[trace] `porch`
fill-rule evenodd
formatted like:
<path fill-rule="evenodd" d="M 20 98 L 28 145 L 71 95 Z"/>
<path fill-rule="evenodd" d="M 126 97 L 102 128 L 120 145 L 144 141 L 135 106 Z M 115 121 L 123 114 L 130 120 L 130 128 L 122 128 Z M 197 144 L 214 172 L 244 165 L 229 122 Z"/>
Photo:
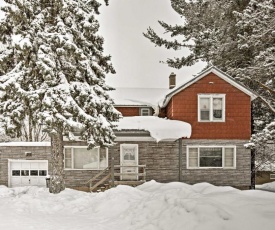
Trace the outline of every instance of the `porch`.
<path fill-rule="evenodd" d="M 106 168 L 100 172 L 92 178 L 87 182 L 89 189 L 90 192 L 103 191 L 118 185 L 124 185 L 137 186 L 143 184 L 146 180 L 146 165 L 131 165 L 133 166 L 126 165 L 128 166 L 122 165 L 113 165 L 112 163 L 112 165 Z"/>

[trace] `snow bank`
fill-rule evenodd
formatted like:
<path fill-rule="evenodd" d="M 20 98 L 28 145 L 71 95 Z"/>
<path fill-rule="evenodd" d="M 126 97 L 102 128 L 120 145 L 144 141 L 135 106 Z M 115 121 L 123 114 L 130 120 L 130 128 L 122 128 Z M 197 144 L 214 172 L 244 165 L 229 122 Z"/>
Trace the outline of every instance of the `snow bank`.
<path fill-rule="evenodd" d="M 256 185 L 256 189 L 260 189 L 270 191 L 275 192 L 275 181 L 273 182 L 267 183 L 260 185 Z"/>
<path fill-rule="evenodd" d="M 175 140 L 180 138 L 185 137 L 189 138 L 191 135 L 191 125 L 188 123 L 182 121 L 165 119 L 153 116 L 136 116 L 132 117 L 126 117 L 122 118 L 119 122 L 113 123 L 117 125 L 117 130 L 145 130 L 150 132 L 151 137 L 152 137 L 158 142 L 162 140 Z"/>
<path fill-rule="evenodd" d="M 0 143 L 0 146 L 51 146 L 51 143 L 49 142 L 2 142 L 4 143 Z"/>
<path fill-rule="evenodd" d="M 119 186 L 101 193 L 88 193 L 67 189 L 59 194 L 50 194 L 46 188 L 31 187 L 11 188 L 0 186 L 0 229 L 16 230 L 20 225 L 20 230 L 38 229 L 43 230 L 67 229 L 80 230 L 105 230 L 109 229 L 116 230 L 210 230 L 241 230 L 245 229 L 254 230 L 262 229 L 267 230 L 274 230 L 275 222 L 274 216 L 275 210 L 275 193 L 260 191 L 242 191 L 228 187 L 217 187 L 207 183 L 192 185 L 177 182 L 164 184 L 151 181 L 135 188 L 127 186 Z"/>

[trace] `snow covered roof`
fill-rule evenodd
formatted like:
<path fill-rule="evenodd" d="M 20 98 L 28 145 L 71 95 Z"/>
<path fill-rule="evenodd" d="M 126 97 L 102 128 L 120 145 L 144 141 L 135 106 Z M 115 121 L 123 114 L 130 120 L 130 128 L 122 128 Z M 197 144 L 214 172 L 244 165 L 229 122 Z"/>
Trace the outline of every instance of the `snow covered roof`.
<path fill-rule="evenodd" d="M 161 88 L 115 88 L 117 89 L 109 92 L 110 95 L 114 100 L 116 106 L 152 106 L 153 108 L 157 106 L 159 102 L 168 91 L 169 93 L 169 89 Z"/>
<path fill-rule="evenodd" d="M 223 72 L 219 69 L 216 67 L 213 66 L 200 73 L 195 77 L 189 81 L 173 89 L 169 92 L 166 95 L 161 106 L 161 107 L 165 107 L 173 96 L 194 83 L 201 79 L 207 75 L 212 72 L 213 73 L 227 82 L 240 90 L 251 97 L 251 100 L 253 100 L 257 98 L 257 95 L 249 89 L 235 80 L 235 79 Z"/>
<path fill-rule="evenodd" d="M 114 122 L 117 126 L 116 130 L 145 130 L 150 132 L 151 137 L 152 137 L 158 142 L 162 140 L 176 140 L 183 137 L 190 138 L 191 134 L 191 125 L 188 123 L 182 121 L 165 119 L 154 116 L 135 116 L 131 117 L 126 117 L 122 118 L 119 122 Z"/>
<path fill-rule="evenodd" d="M 0 146 L 51 146 L 51 143 L 49 142 L 2 142 L 4 143 L 0 143 Z"/>

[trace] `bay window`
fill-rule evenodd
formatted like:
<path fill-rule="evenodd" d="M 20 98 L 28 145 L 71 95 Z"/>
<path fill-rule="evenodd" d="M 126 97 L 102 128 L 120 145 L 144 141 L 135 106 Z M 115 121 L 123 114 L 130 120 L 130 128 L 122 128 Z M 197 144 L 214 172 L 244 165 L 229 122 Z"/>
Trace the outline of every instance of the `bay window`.
<path fill-rule="evenodd" d="M 234 146 L 188 146 L 187 149 L 187 168 L 236 168 L 236 147 Z"/>
<path fill-rule="evenodd" d="M 225 121 L 225 95 L 223 94 L 202 94 L 198 95 L 198 120 L 202 122 L 221 122 Z"/>
<path fill-rule="evenodd" d="M 64 149 L 64 168 L 67 169 L 89 170 L 97 170 L 106 168 L 108 165 L 108 152 L 107 148 L 101 148 L 97 147 L 87 151 L 87 147 L 81 146 L 65 146 Z"/>

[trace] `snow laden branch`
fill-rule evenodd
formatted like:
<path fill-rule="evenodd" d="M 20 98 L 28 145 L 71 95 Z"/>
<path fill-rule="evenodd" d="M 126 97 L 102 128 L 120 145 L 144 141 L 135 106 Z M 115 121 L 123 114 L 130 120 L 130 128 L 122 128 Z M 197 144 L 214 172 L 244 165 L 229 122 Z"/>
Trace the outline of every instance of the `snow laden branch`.
<path fill-rule="evenodd" d="M 80 131 L 81 138 L 86 141 L 89 149 L 95 146 L 109 146 L 113 144 L 115 136 L 112 123 L 120 118 L 120 113 L 115 110 L 112 100 L 107 92 L 112 89 L 105 84 L 105 73 L 116 73 L 108 55 L 104 56 L 103 43 L 104 39 L 98 35 L 99 24 L 95 15 L 99 13 L 100 2 L 96 0 L 53 0 L 49 1 L 41 0 L 6 0 L 6 5 L 1 9 L 6 13 L 0 24 L 0 41 L 5 48 L 0 54 L 0 111 L 5 115 L 3 121 L 6 133 L 18 136 L 25 132 L 24 119 L 28 119 L 30 124 L 42 124 L 44 131 L 50 135 L 52 146 L 52 164 L 53 172 L 50 191 L 56 193 L 64 190 L 63 169 L 63 135 L 67 135 L 72 139 L 74 131 Z"/>

